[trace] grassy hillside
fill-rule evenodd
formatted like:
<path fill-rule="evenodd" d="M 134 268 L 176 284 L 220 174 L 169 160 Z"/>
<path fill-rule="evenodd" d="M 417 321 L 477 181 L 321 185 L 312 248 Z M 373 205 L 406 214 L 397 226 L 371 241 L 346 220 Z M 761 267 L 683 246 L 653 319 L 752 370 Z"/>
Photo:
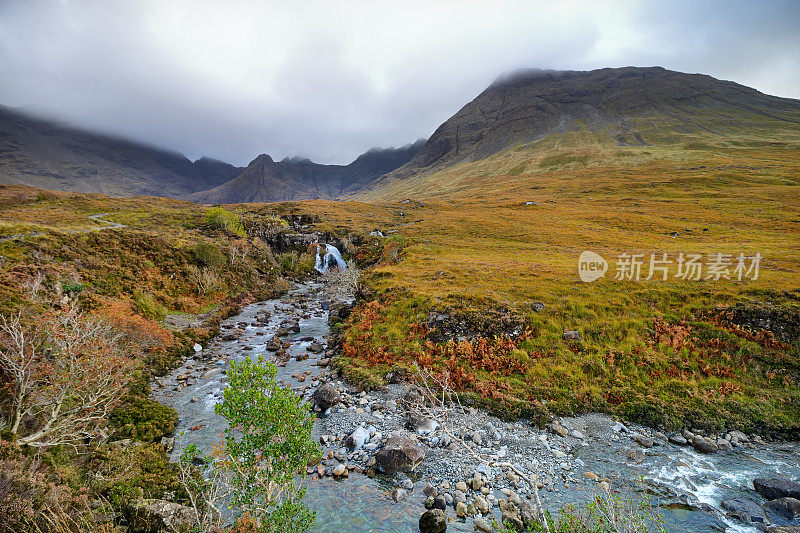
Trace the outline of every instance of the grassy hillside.
<path fill-rule="evenodd" d="M 397 249 L 368 275 L 380 297 L 352 316 L 340 363 L 350 375 L 376 385 L 388 370 L 422 362 L 457 377 L 463 390 L 509 414 L 568 413 L 598 409 L 668 428 L 687 426 L 730 427 L 797 435 L 800 424 L 800 364 L 797 331 L 800 303 L 800 160 L 797 141 L 788 135 L 776 141 L 733 139 L 710 147 L 709 142 L 665 148 L 645 147 L 604 148 L 607 144 L 583 135 L 556 137 L 502 152 L 484 160 L 456 165 L 429 175 L 398 181 L 364 198 L 371 202 L 407 199 L 389 204 L 307 204 L 303 208 L 323 215 L 331 226 L 349 226 L 393 232 L 384 246 Z M 762 257 L 758 279 L 682 280 L 674 278 L 679 254 L 702 254 L 704 262 L 717 253 Z M 428 318 L 432 311 L 449 314 L 473 342 L 445 349 L 428 343 L 439 326 Z M 590 284 L 578 280 L 577 259 L 583 250 L 592 250 L 611 262 L 606 277 Z M 644 255 L 640 282 L 614 280 L 616 259 L 622 253 Z M 667 253 L 672 262 L 668 281 L 647 278 L 650 254 Z M 515 337 L 510 344 L 490 340 L 513 322 L 527 326 L 527 338 Z M 757 316 L 770 316 L 787 334 L 777 337 L 759 330 Z M 581 341 L 563 339 L 564 331 L 579 331 Z"/>

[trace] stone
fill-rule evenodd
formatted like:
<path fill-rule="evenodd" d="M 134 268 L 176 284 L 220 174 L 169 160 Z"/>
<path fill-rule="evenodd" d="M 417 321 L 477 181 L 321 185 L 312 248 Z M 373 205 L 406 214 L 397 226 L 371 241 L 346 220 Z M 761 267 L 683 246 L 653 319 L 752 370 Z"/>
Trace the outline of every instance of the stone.
<path fill-rule="evenodd" d="M 684 446 L 688 444 L 688 440 L 686 438 L 679 434 L 673 434 L 668 437 L 668 441 L 673 444 Z"/>
<path fill-rule="evenodd" d="M 730 451 L 732 450 L 732 446 L 731 442 L 726 439 L 720 439 L 717 441 L 717 445 L 720 451 Z"/>
<path fill-rule="evenodd" d="M 447 527 L 447 522 L 445 512 L 440 509 L 432 509 L 434 510 L 429 510 L 423 513 L 419 521 L 419 529 L 421 533 L 440 533 L 446 531 Z"/>
<path fill-rule="evenodd" d="M 644 462 L 646 458 L 645 454 L 639 449 L 632 449 L 627 452 L 627 458 L 632 462 L 636 464 L 640 464 Z"/>
<path fill-rule="evenodd" d="M 275 335 L 277 337 L 284 337 L 288 335 L 289 334 L 289 330 L 284 327 L 280 327 L 276 330 Z"/>
<path fill-rule="evenodd" d="M 406 478 L 402 481 L 400 486 L 404 489 L 408 491 L 412 491 L 414 487 L 414 482 L 410 479 Z"/>
<path fill-rule="evenodd" d="M 715 453 L 718 451 L 718 447 L 716 443 L 710 439 L 699 435 L 694 435 L 691 440 L 692 445 L 694 448 L 702 453 L 710 454 L 711 453 Z"/>
<path fill-rule="evenodd" d="M 453 493 L 453 497 L 454 501 L 459 502 L 461 502 L 466 504 L 466 493 L 458 489 L 456 489 Z"/>
<path fill-rule="evenodd" d="M 743 522 L 753 522 L 764 523 L 766 519 L 765 511 L 755 502 L 742 498 L 733 498 L 735 499 L 723 500 L 721 503 L 722 508 L 726 511 L 728 516 L 732 516 Z"/>
<path fill-rule="evenodd" d="M 480 472 L 476 472 L 473 477 L 470 484 L 473 490 L 479 490 L 481 489 L 483 485 L 483 481 L 482 476 Z"/>
<path fill-rule="evenodd" d="M 359 426 L 346 439 L 344 445 L 351 451 L 360 450 L 369 441 L 370 437 L 368 430 L 361 426 Z"/>
<path fill-rule="evenodd" d="M 391 474 L 397 472 L 411 472 L 421 463 L 425 456 L 423 449 L 415 442 L 408 437 L 400 436 L 392 436 L 387 441 L 386 445 L 375 455 L 376 465 L 380 471 L 387 474 Z"/>
<path fill-rule="evenodd" d="M 651 448 L 654 444 L 653 440 L 646 436 L 639 434 L 635 434 L 632 438 L 640 445 L 646 448 Z"/>
<path fill-rule="evenodd" d="M 738 430 L 733 430 L 729 432 L 730 440 L 733 442 L 748 443 L 750 439 L 747 435 L 742 432 Z"/>
<path fill-rule="evenodd" d="M 579 331 L 575 330 L 568 330 L 563 333 L 562 337 L 564 340 L 573 341 L 579 341 L 581 340 L 581 336 Z"/>
<path fill-rule="evenodd" d="M 468 487 L 466 483 L 464 481 L 460 481 L 455 484 L 456 489 L 464 493 L 468 492 Z"/>
<path fill-rule="evenodd" d="M 194 352 L 197 353 L 201 352 L 203 349 L 203 347 L 198 343 L 194 343 L 193 348 Z"/>
<path fill-rule="evenodd" d="M 758 478 L 753 481 L 754 490 L 769 500 L 773 500 L 781 498 L 788 497 L 796 499 L 800 499 L 800 484 L 787 479 L 777 478 Z"/>
<path fill-rule="evenodd" d="M 554 421 L 551 427 L 552 432 L 560 436 L 565 438 L 569 435 L 569 431 L 558 423 Z"/>
<path fill-rule="evenodd" d="M 320 410 L 325 411 L 339 403 L 341 400 L 341 395 L 331 384 L 324 384 L 314 392 L 311 398 L 312 401 Z"/>
<path fill-rule="evenodd" d="M 479 516 L 474 518 L 473 523 L 475 530 L 482 533 L 491 533 L 492 529 L 490 524 L 482 517 Z"/>
<path fill-rule="evenodd" d="M 464 502 L 460 501 L 457 501 L 455 507 L 456 516 L 457 516 L 461 518 L 465 517 L 467 513 L 467 508 Z"/>
<path fill-rule="evenodd" d="M 396 502 L 400 502 L 406 499 L 406 496 L 408 496 L 408 491 L 405 489 L 401 489 L 397 488 L 399 489 L 394 489 L 391 493 L 392 499 Z"/>
<path fill-rule="evenodd" d="M 168 454 L 172 452 L 174 448 L 175 437 L 163 437 L 160 441 L 165 450 Z"/>
<path fill-rule="evenodd" d="M 425 486 L 423 489 L 423 493 L 427 496 L 436 496 L 437 494 L 437 490 L 432 484 L 428 483 L 427 482 Z"/>
<path fill-rule="evenodd" d="M 336 477 L 347 477 L 348 473 L 347 467 L 344 463 L 340 463 L 333 469 L 332 474 Z"/>
<path fill-rule="evenodd" d="M 194 524 L 194 512 L 190 507 L 177 503 L 160 500 L 139 500 L 134 503 L 125 505 L 123 511 L 130 533 L 156 533 L 162 531 L 174 531 L 189 530 Z"/>
<path fill-rule="evenodd" d="M 447 501 L 444 495 L 438 495 L 434 497 L 433 508 L 436 509 L 445 510 L 447 506 Z"/>
<path fill-rule="evenodd" d="M 595 481 L 599 481 L 599 477 L 594 472 L 588 471 L 584 473 L 584 478 L 588 480 Z"/>
<path fill-rule="evenodd" d="M 416 413 L 410 413 L 406 421 L 405 426 L 409 429 L 421 435 L 428 435 L 434 432 L 439 426 L 438 422 L 432 418 Z"/>
<path fill-rule="evenodd" d="M 763 504 L 762 507 L 769 512 L 776 514 L 788 520 L 794 520 L 800 516 L 800 500 L 790 497 L 783 497 L 769 501 Z"/>
<path fill-rule="evenodd" d="M 800 533 L 800 526 L 770 526 L 764 531 L 767 533 Z"/>
<path fill-rule="evenodd" d="M 307 351 L 316 354 L 322 353 L 324 350 L 324 346 L 318 342 L 314 341 L 308 346 Z"/>
<path fill-rule="evenodd" d="M 488 503 L 484 498 L 480 496 L 476 496 L 474 500 L 474 504 L 476 509 L 483 514 L 487 514 L 489 511 L 489 507 Z"/>

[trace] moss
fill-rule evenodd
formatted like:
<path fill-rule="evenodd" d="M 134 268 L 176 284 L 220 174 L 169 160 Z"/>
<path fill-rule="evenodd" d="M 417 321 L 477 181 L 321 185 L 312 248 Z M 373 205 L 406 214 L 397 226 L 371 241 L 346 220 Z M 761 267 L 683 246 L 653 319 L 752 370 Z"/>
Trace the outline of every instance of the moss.
<path fill-rule="evenodd" d="M 115 438 L 122 439 L 129 438 L 140 441 L 157 442 L 173 433 L 178 420 L 178 415 L 175 410 L 140 394 L 132 393 L 123 400 L 122 404 L 113 410 L 109 418 L 109 425 L 113 429 Z"/>

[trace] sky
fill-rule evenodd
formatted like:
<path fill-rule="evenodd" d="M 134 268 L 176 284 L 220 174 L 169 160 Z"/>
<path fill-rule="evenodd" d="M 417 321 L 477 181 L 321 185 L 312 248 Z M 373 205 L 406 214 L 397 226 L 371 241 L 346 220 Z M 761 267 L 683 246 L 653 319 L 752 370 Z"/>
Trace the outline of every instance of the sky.
<path fill-rule="evenodd" d="M 401 2 L 367 1 L 123 0 L 0 0 L 0 104 L 18 107 L 84 127 L 179 151 L 192 159 L 209 156 L 243 166 L 263 152 L 278 160 L 288 156 L 308 157 L 320 163 L 347 163 L 371 147 L 401 146 L 427 136 L 500 75 L 521 68 L 576 70 L 625 66 L 656 66 L 736 81 L 769 94 L 800 99 L 800 1 L 617 1 L 405 0 Z"/>

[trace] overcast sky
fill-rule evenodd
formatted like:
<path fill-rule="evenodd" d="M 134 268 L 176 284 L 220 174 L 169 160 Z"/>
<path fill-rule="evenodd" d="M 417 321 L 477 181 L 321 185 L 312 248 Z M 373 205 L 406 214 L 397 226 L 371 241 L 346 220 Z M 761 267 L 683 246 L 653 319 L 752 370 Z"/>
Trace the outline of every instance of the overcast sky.
<path fill-rule="evenodd" d="M 193 160 L 205 154 L 243 166 L 262 152 L 276 159 L 298 154 L 324 163 L 345 163 L 372 146 L 400 146 L 426 136 L 502 73 L 519 68 L 586 69 L 621 66 L 659 66 L 687 72 L 699 72 L 742 83 L 773 95 L 800 98 L 800 1 L 615 1 L 447 1 L 357 2 L 296 0 L 284 2 L 181 0 L 0 0 L 0 104 L 25 107 L 86 127 L 119 134 L 183 152 Z"/>

